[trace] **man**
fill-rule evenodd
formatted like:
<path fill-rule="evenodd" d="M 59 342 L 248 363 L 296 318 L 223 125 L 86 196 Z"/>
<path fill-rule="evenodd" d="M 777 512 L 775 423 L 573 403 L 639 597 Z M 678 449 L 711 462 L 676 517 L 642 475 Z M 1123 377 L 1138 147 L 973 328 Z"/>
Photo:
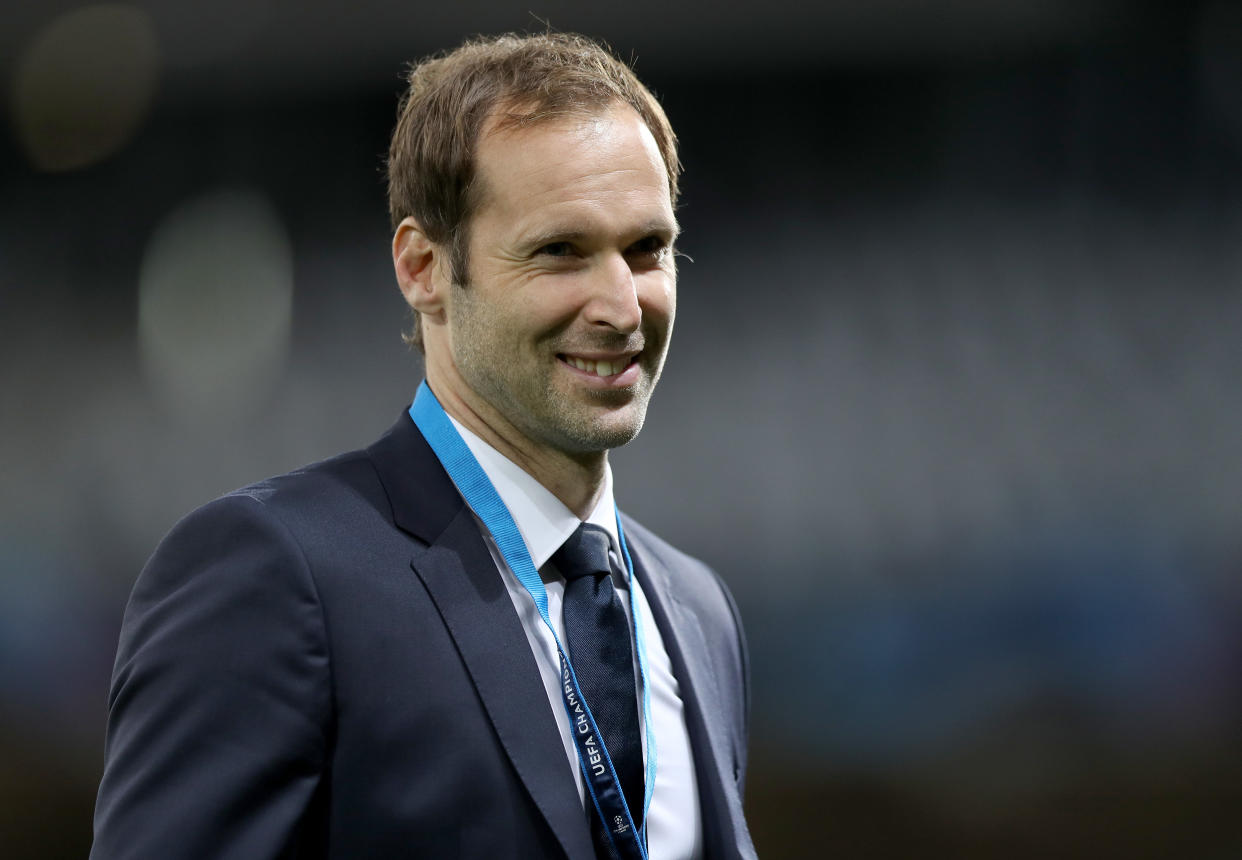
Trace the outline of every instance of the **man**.
<path fill-rule="evenodd" d="M 126 612 L 113 681 L 105 770 L 98 799 L 93 857 L 532 857 L 753 857 L 741 805 L 747 720 L 745 651 L 732 600 L 712 572 L 614 510 L 607 451 L 637 435 L 664 361 L 675 313 L 676 141 L 659 104 L 623 64 L 581 36 L 543 35 L 479 40 L 414 68 L 391 145 L 389 170 L 395 272 L 416 320 L 412 338 L 425 353 L 426 379 L 409 411 L 373 446 L 233 492 L 188 516 L 163 541 L 140 577 Z"/>

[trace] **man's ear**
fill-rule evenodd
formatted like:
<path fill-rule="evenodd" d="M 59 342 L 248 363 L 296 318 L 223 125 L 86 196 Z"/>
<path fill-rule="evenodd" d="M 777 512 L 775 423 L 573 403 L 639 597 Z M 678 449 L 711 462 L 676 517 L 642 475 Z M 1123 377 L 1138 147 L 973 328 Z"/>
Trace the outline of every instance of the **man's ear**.
<path fill-rule="evenodd" d="M 408 305 L 417 312 L 434 317 L 442 313 L 444 308 L 444 291 L 447 287 L 447 266 L 446 249 L 430 241 L 417 222 L 411 217 L 406 217 L 399 224 L 393 238 L 392 251 L 395 272 L 399 287 Z"/>

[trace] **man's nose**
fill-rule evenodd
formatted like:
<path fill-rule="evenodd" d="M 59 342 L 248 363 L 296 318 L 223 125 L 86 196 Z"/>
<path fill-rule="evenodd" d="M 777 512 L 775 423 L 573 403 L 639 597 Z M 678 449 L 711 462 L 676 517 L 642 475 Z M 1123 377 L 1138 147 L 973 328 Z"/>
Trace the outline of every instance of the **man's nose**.
<path fill-rule="evenodd" d="M 591 293 L 585 308 L 586 317 L 591 324 L 604 325 L 626 334 L 636 331 L 641 326 L 642 310 L 638 297 L 637 285 L 629 262 L 622 253 L 614 253 L 604 258 L 597 272 L 593 273 L 590 287 Z"/>

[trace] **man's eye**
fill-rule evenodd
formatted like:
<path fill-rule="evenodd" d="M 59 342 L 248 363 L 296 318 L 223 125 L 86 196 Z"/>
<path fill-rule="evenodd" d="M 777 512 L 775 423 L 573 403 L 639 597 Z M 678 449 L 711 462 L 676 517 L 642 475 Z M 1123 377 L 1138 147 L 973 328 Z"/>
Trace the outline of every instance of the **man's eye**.
<path fill-rule="evenodd" d="M 630 246 L 629 251 L 630 255 L 642 256 L 659 260 L 663 258 L 668 248 L 667 242 L 662 238 L 658 236 L 652 236 L 643 239 Z"/>
<path fill-rule="evenodd" d="M 572 246 L 567 242 L 554 242 L 541 247 L 537 253 L 543 255 L 558 257 L 569 256 L 572 252 Z"/>

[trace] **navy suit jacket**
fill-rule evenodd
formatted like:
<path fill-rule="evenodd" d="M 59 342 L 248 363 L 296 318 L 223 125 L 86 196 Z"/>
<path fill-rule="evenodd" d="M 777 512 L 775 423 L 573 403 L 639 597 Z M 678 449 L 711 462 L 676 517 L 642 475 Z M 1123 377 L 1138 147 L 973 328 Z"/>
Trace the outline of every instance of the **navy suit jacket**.
<path fill-rule="evenodd" d="M 593 858 L 588 824 L 533 655 L 514 607 L 470 511 L 409 416 L 405 415 L 375 445 L 236 491 L 188 515 L 163 540 L 135 585 L 124 619 L 112 683 L 104 771 L 97 803 L 92 858 L 398 858 Z M 633 561 L 679 680 L 698 777 L 706 858 L 754 857 L 741 804 L 747 729 L 747 657 L 733 601 L 714 573 L 625 517 L 624 524 Z"/>

